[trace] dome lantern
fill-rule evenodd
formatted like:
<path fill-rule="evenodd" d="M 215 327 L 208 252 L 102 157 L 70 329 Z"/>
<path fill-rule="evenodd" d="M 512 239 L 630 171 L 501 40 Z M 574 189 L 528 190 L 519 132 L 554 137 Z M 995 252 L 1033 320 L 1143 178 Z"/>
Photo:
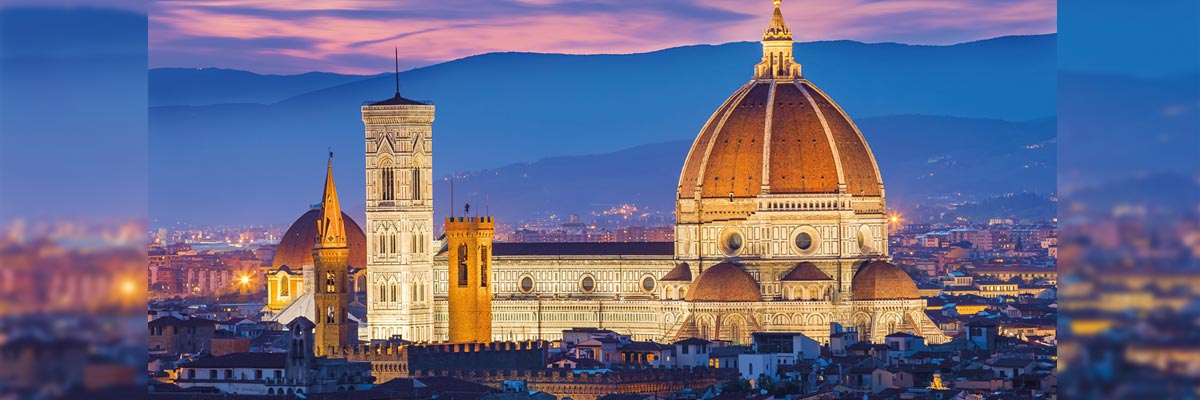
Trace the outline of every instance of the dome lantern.
<path fill-rule="evenodd" d="M 791 30 L 787 27 L 780 8 L 781 0 L 774 0 L 774 10 L 771 22 L 763 34 L 762 42 L 763 50 L 763 58 L 755 67 L 755 79 L 780 79 L 789 80 L 801 77 L 801 65 L 795 62 L 792 54 L 793 48 L 793 42 Z"/>

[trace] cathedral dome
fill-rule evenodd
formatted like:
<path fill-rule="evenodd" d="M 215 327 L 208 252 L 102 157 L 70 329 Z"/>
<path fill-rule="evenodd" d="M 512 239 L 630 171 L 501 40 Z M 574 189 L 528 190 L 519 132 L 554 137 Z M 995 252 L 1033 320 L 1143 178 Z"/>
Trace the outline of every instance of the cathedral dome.
<path fill-rule="evenodd" d="M 885 300 L 908 299 L 919 299 L 920 295 L 915 282 L 902 270 L 893 264 L 883 261 L 873 261 L 858 271 L 852 280 L 853 300 Z"/>
<path fill-rule="evenodd" d="M 312 253 L 313 248 L 316 243 L 318 220 L 321 214 L 321 209 L 311 209 L 300 217 L 289 227 L 276 250 L 272 264 L 273 269 L 284 265 L 288 266 L 293 270 L 300 270 L 304 265 L 314 265 Z M 348 263 L 350 267 L 359 268 L 366 268 L 366 240 L 363 231 L 349 216 L 343 213 L 343 220 L 345 224 L 346 237 L 349 249 L 349 256 Z"/>
<path fill-rule="evenodd" d="M 742 301 L 762 301 L 761 292 L 757 281 L 740 267 L 730 262 L 724 262 L 705 269 L 692 284 L 687 292 L 685 300 L 690 301 L 710 301 L 719 302 Z"/>
<path fill-rule="evenodd" d="M 687 156 L 679 183 L 679 198 L 691 198 L 697 194 L 702 198 L 756 197 L 762 194 L 828 194 L 845 193 L 855 196 L 881 196 L 882 183 L 876 163 L 863 136 L 847 115 L 826 95 L 804 78 L 788 82 L 752 81 L 730 96 L 701 130 Z"/>
<path fill-rule="evenodd" d="M 845 194 L 876 197 L 882 196 L 883 184 L 874 158 L 863 136 L 849 117 L 835 102 L 800 73 L 800 65 L 793 60 L 791 34 L 784 23 L 776 1 L 775 15 L 763 38 L 763 62 L 756 66 L 755 78 L 735 92 L 714 112 L 697 136 L 684 163 L 678 186 L 678 198 L 753 198 L 766 194 Z"/>

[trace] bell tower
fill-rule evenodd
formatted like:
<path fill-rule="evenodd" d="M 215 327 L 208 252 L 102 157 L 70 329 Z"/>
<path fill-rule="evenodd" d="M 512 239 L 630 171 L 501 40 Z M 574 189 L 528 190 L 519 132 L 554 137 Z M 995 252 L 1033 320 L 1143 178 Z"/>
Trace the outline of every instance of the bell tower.
<path fill-rule="evenodd" d="M 412 341 L 436 341 L 434 334 L 433 289 L 433 257 L 437 249 L 433 247 L 432 151 L 432 127 L 435 105 L 403 98 L 398 90 L 391 99 L 364 104 L 360 109 L 365 127 L 366 179 L 367 295 L 368 338 L 385 340 L 396 337 Z"/>
<path fill-rule="evenodd" d="M 345 227 L 332 173 L 332 151 L 327 166 L 327 174 L 317 226 L 316 242 L 313 249 L 315 284 L 314 298 L 316 325 L 314 352 L 318 357 L 332 353 L 336 349 L 357 342 L 356 324 L 348 319 L 349 294 L 347 281 L 349 249 L 347 242 Z"/>
<path fill-rule="evenodd" d="M 492 320 L 491 313 L 492 291 L 491 251 L 494 232 L 494 221 L 492 217 L 447 217 L 445 233 L 448 244 L 449 281 L 448 286 L 448 331 L 449 341 L 455 343 L 474 342 L 483 343 L 492 342 Z"/>

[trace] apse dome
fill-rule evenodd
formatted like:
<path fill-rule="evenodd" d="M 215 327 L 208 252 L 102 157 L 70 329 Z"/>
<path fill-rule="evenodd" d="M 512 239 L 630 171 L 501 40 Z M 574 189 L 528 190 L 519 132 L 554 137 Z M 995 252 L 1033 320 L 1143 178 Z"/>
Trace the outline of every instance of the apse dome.
<path fill-rule="evenodd" d="M 914 281 L 900 268 L 890 263 L 883 261 L 873 261 L 858 271 L 852 281 L 853 300 L 885 300 L 918 299 L 922 298 Z"/>
<path fill-rule="evenodd" d="M 744 301 L 751 302 L 762 301 L 761 292 L 757 281 L 739 266 L 729 262 L 723 262 L 704 270 L 688 289 L 685 301 L 703 302 L 707 301 L 718 302 Z"/>

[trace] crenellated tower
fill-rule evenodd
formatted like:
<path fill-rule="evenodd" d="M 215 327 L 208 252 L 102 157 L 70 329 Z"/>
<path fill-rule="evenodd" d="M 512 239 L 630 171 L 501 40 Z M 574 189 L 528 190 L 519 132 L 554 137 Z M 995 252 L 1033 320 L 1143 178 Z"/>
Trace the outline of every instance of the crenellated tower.
<path fill-rule="evenodd" d="M 433 244 L 432 149 L 432 127 L 435 105 L 403 98 L 398 90 L 391 99 L 363 104 L 361 111 L 365 127 L 367 272 L 367 309 L 368 337 L 372 339 L 388 339 L 394 337 L 415 341 L 434 341 L 433 286 L 434 282 L 433 259 L 436 249 Z"/>
<path fill-rule="evenodd" d="M 450 342 L 458 343 L 469 342 L 485 343 L 492 341 L 492 294 L 491 287 L 492 273 L 491 269 L 492 241 L 494 234 L 494 221 L 492 217 L 449 217 L 446 222 L 446 239 L 448 243 L 449 276 L 448 289 L 448 334 Z"/>

